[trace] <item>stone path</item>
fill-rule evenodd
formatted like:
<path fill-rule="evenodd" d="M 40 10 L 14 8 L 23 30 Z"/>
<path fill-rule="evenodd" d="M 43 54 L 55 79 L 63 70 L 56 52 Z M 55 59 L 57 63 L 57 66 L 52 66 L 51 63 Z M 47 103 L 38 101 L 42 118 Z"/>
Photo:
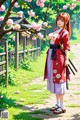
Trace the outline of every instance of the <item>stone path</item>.
<path fill-rule="evenodd" d="M 71 81 L 69 82 L 70 86 L 69 84 L 69 91 L 68 89 L 65 95 L 65 104 L 67 111 L 66 113 L 57 115 L 53 114 L 52 110 L 51 112 L 50 109 L 55 103 L 55 97 L 52 93 L 49 97 L 50 98 L 45 99 L 45 104 L 43 105 L 44 104 L 31 105 L 27 105 L 26 108 L 32 108 L 28 110 L 30 111 L 39 110 L 40 110 L 44 112 L 46 112 L 46 114 L 33 114 L 32 116 L 43 118 L 43 120 L 80 120 L 80 72 L 79 74 L 80 66 L 80 44 L 76 44 L 72 46 L 71 50 L 75 55 L 75 60 L 74 58 L 73 62 L 77 68 L 78 70 L 78 71 L 75 76 L 72 73 L 71 76 Z M 39 78 L 35 78 L 37 79 L 33 80 L 31 84 L 35 84 L 35 80 L 36 81 L 41 84 L 45 84 L 46 87 L 46 81 L 43 81 L 42 77 Z M 46 88 L 47 87 L 43 88 L 46 89 Z"/>

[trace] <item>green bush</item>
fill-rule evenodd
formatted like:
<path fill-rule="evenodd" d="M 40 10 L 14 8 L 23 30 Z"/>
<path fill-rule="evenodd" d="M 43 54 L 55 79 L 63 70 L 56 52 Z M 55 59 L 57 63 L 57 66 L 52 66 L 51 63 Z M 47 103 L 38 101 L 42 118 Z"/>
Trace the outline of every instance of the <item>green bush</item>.
<path fill-rule="evenodd" d="M 14 76 L 9 68 L 8 73 L 8 84 L 12 85 L 16 85 L 15 84 L 14 78 L 16 77 L 14 77 L 15 75 Z M 0 76 L 0 85 L 5 85 L 6 81 L 5 79 L 5 75 L 4 74 L 1 78 Z"/>
<path fill-rule="evenodd" d="M 20 63 L 20 67 L 23 69 L 31 71 L 30 70 L 32 69 L 29 61 L 21 61 Z"/>
<path fill-rule="evenodd" d="M 4 47 L 0 46 L 0 53 L 4 52 Z"/>

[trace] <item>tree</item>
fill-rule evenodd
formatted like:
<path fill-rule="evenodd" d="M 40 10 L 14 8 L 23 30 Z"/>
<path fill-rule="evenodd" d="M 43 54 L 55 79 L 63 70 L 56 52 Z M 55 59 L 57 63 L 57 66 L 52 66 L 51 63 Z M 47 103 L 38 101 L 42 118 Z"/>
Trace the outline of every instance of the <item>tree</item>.
<path fill-rule="evenodd" d="M 13 10 L 14 10 L 14 7 L 17 8 L 21 5 L 23 8 L 25 5 L 25 8 L 30 8 L 30 6 L 31 5 L 27 4 L 33 0 L 25 0 L 27 1 L 19 0 L 0 0 L 0 12 L 6 12 L 4 14 L 4 18 L 2 15 L 0 18 L 1 23 L 0 30 L 0 40 L 2 40 L 2 37 L 7 33 L 11 32 L 12 31 L 25 32 L 26 35 L 30 35 L 31 33 L 30 28 L 27 30 L 23 29 L 23 30 L 19 27 L 21 26 L 17 24 L 17 25 L 13 23 L 13 22 L 10 18 L 11 14 L 14 14 Z M 40 31 L 42 26 L 40 25 L 42 24 L 38 24 L 34 23 L 33 22 L 32 27 L 34 29 L 34 35 L 36 32 L 35 31 Z M 37 6 L 42 7 L 44 6 L 44 1 L 46 0 L 37 0 L 36 3 Z M 28 11 L 29 16 L 34 17 L 35 13 L 33 10 L 29 10 L 31 11 Z M 20 12 L 14 13 L 18 16 L 16 17 L 22 17 L 23 16 L 23 12 L 22 11 L 18 11 Z M 8 5 L 8 7 L 6 10 L 5 5 Z M 44 37 L 41 35 L 41 36 L 39 35 L 40 37 Z M 45 25 L 46 27 L 46 24 Z"/>
<path fill-rule="evenodd" d="M 45 22 L 44 25 L 46 27 L 47 27 L 47 23 L 46 22 L 50 22 L 54 20 L 56 16 L 59 12 L 68 12 L 73 19 L 72 15 L 75 14 L 77 14 L 78 17 L 80 13 L 79 7 L 80 9 L 79 4 L 80 6 L 79 1 L 80 0 L 53 0 L 55 1 L 51 0 L 24 0 L 26 1 L 22 0 L 0 0 L 0 14 L 4 15 L 4 17 L 2 16 L 0 16 L 0 21 L 2 22 L 0 28 L 0 40 L 1 40 L 3 36 L 7 33 L 11 32 L 12 31 L 24 32 L 26 35 L 30 36 L 32 34 L 34 36 L 37 30 L 39 32 L 40 28 L 41 30 L 42 24 L 42 23 L 37 24 L 37 23 L 35 23 L 36 22 L 38 22 L 40 20 L 43 22 Z M 34 22 L 34 23 L 33 24 L 32 22 L 32 27 L 34 30 L 33 34 L 30 28 L 26 30 L 22 30 L 19 25 L 15 25 L 11 19 L 10 20 L 10 16 L 13 14 L 14 16 L 14 14 L 18 17 L 22 17 L 23 15 L 23 13 L 24 11 L 24 15 L 28 18 L 32 17 L 31 18 Z M 14 12 L 12 11 L 16 10 L 16 12 Z M 5 9 L 5 5 L 7 6 Z M 76 6 L 77 3 L 77 8 Z M 42 35 L 41 38 L 43 37 Z M 44 4 L 45 2 L 45 6 Z M 19 7 L 20 5 L 21 7 Z M 21 10 L 22 7 L 22 11 Z M 34 38 L 36 38 L 35 36 Z"/>

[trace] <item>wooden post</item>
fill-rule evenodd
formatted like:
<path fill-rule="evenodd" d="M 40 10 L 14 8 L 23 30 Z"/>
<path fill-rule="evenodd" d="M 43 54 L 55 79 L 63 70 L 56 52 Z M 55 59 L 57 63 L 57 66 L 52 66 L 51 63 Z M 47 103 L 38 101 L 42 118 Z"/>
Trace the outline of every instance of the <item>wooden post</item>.
<path fill-rule="evenodd" d="M 23 60 L 25 60 L 25 54 L 26 42 L 26 37 L 24 37 L 23 42 Z"/>
<path fill-rule="evenodd" d="M 8 87 L 8 41 L 5 42 L 5 46 L 6 58 L 6 87 Z"/>
<path fill-rule="evenodd" d="M 15 35 L 15 43 L 16 41 L 15 50 L 15 66 L 16 70 L 18 70 L 19 58 L 19 32 L 16 32 Z"/>

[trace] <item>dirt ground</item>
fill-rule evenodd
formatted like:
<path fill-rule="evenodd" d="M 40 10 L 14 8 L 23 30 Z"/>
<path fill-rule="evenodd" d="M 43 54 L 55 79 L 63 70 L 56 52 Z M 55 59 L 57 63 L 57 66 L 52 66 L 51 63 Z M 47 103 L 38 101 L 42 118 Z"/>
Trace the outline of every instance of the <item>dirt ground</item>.
<path fill-rule="evenodd" d="M 25 107 L 31 108 L 33 108 L 28 111 L 40 110 L 44 112 L 46 112 L 46 114 L 33 114 L 32 116 L 43 118 L 43 120 L 80 120 L 80 72 L 79 74 L 80 66 L 80 44 L 76 44 L 71 47 L 71 51 L 73 52 L 75 56 L 73 62 L 76 67 L 78 71 L 76 74 L 77 75 L 73 75 L 71 72 L 71 81 L 69 82 L 70 86 L 69 84 L 69 91 L 68 89 L 65 95 L 65 101 L 66 111 L 67 109 L 66 113 L 61 114 L 57 115 L 53 114 L 52 110 L 51 112 L 50 109 L 55 103 L 55 95 L 52 94 L 48 97 L 50 98 L 45 99 L 45 104 L 29 105 Z M 44 84 L 45 84 L 46 87 L 46 81 L 42 81 L 44 80 L 42 78 L 44 77 L 39 77 L 41 78 L 36 78 L 36 80 L 33 80 L 31 83 L 31 84 L 35 84 L 35 81 L 37 81 L 37 83 Z M 46 89 L 46 88 L 47 87 L 43 88 Z"/>

